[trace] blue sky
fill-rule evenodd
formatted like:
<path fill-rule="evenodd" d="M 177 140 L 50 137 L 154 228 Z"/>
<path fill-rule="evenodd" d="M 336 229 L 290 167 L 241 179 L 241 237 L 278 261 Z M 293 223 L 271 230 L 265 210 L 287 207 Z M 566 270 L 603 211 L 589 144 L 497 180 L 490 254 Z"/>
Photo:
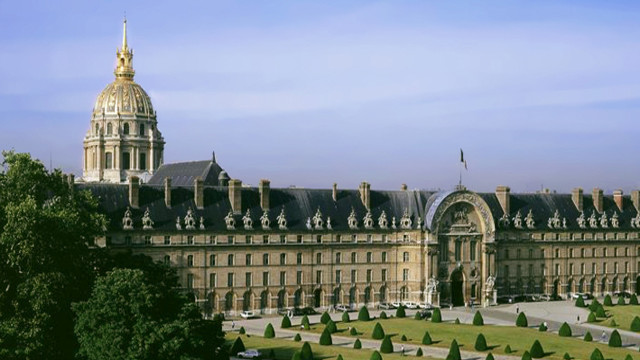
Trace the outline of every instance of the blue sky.
<path fill-rule="evenodd" d="M 66 171 L 81 173 L 82 142 L 96 95 L 112 80 L 116 49 L 120 44 L 123 12 L 127 14 L 136 80 L 150 93 L 166 143 L 165 162 L 207 159 L 214 149 L 220 164 L 234 177 L 255 185 L 260 178 L 270 178 L 274 186 L 330 187 L 336 181 L 341 188 L 355 188 L 362 181 L 369 181 L 375 189 L 398 189 L 403 182 L 411 188 L 450 188 L 458 182 L 459 148 L 463 147 L 469 166 L 462 182 L 475 191 L 493 191 L 498 184 L 511 186 L 512 191 L 531 192 L 543 187 L 565 192 L 574 187 L 632 190 L 640 187 L 639 129 L 640 105 L 640 3 L 629 1 L 261 1 L 173 2 L 151 1 L 0 1 L 0 148 L 27 152 Z"/>

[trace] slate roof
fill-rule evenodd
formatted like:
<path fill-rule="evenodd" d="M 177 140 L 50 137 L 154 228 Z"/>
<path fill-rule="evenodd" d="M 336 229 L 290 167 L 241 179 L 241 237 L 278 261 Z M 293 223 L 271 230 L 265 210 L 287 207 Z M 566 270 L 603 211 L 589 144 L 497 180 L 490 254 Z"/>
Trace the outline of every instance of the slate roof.
<path fill-rule="evenodd" d="M 205 160 L 203 161 L 181 162 L 178 163 L 164 164 L 160 167 L 157 170 L 147 182 L 150 185 L 163 185 L 165 178 L 172 178 L 172 186 L 193 186 L 195 178 L 199 176 L 203 179 L 205 185 L 215 186 L 219 185 L 218 178 L 223 169 L 213 160 Z"/>

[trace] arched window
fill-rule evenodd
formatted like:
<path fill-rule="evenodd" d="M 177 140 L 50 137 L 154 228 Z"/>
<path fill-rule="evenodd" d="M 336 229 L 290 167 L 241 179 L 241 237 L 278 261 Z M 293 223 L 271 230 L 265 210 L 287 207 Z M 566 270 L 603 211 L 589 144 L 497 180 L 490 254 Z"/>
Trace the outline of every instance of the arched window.
<path fill-rule="evenodd" d="M 139 135 L 141 136 L 145 136 L 145 128 L 144 124 L 140 124 L 139 127 Z"/>
<path fill-rule="evenodd" d="M 125 123 L 123 127 L 123 134 L 128 135 L 129 133 L 129 124 L 127 123 Z"/>
<path fill-rule="evenodd" d="M 112 125 L 113 124 L 109 123 L 107 125 L 107 135 L 112 135 Z"/>
<path fill-rule="evenodd" d="M 95 134 L 98 135 L 99 133 L 99 124 L 96 123 L 95 126 Z"/>

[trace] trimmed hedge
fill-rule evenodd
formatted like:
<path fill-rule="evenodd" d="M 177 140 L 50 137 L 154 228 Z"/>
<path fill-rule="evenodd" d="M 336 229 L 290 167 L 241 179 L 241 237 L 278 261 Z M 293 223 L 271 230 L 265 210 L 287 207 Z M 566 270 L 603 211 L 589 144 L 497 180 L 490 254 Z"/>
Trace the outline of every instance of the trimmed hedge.
<path fill-rule="evenodd" d="M 590 312 L 587 319 L 587 322 L 590 323 L 596 322 L 597 318 L 596 319 L 596 314 L 594 312 Z"/>
<path fill-rule="evenodd" d="M 332 334 L 336 332 L 337 332 L 337 327 L 335 323 L 331 320 L 326 324 L 325 329 L 326 329 Z"/>
<path fill-rule="evenodd" d="M 630 298 L 629 305 L 639 305 L 638 299 L 636 295 L 637 294 L 632 294 Z"/>
<path fill-rule="evenodd" d="M 298 350 L 297 352 L 296 350 L 292 356 L 291 360 L 302 360 L 300 351 Z"/>
<path fill-rule="evenodd" d="M 609 347 L 622 347 L 622 342 L 621 337 L 618 331 L 616 330 L 614 330 L 611 334 L 610 338 L 608 343 Z"/>
<path fill-rule="evenodd" d="M 572 331 L 569 325 L 565 322 L 564 322 L 559 329 L 558 334 L 559 336 L 564 337 L 571 337 L 572 335 Z"/>
<path fill-rule="evenodd" d="M 401 341 L 407 341 L 407 339 L 406 335 L 403 334 L 401 337 Z"/>
<path fill-rule="evenodd" d="M 629 354 L 628 353 L 624 360 L 633 360 L 633 357 Z"/>
<path fill-rule="evenodd" d="M 456 318 L 454 322 L 454 324 L 460 324 L 460 322 L 459 318 Z"/>
<path fill-rule="evenodd" d="M 337 358 L 335 359 L 338 360 L 343 360 L 343 358 L 341 354 L 338 354 Z"/>
<path fill-rule="evenodd" d="M 529 352 L 527 351 L 525 351 L 522 356 L 521 360 L 532 360 L 532 358 Z"/>
<path fill-rule="evenodd" d="M 605 306 L 613 306 L 613 304 L 611 296 L 608 294 L 604 297 L 604 301 L 603 302 Z"/>
<path fill-rule="evenodd" d="M 454 339 L 451 344 L 450 347 L 449 352 L 446 358 L 446 360 L 461 360 L 461 356 L 459 346 L 456 340 Z"/>
<path fill-rule="evenodd" d="M 504 350 L 505 353 L 508 354 L 512 353 L 513 352 L 510 346 L 511 345 L 507 345 Z"/>
<path fill-rule="evenodd" d="M 307 342 L 305 342 L 302 347 L 300 353 L 301 351 L 301 354 L 302 360 L 313 360 L 313 353 L 310 344 Z"/>
<path fill-rule="evenodd" d="M 422 344 L 425 345 L 429 345 L 433 344 L 433 341 L 428 331 L 426 331 L 422 339 Z"/>
<path fill-rule="evenodd" d="M 568 354 L 570 353 L 565 352 L 563 356 L 563 360 L 570 360 L 573 358 Z"/>
<path fill-rule="evenodd" d="M 478 326 L 482 326 L 484 325 L 484 321 L 482 316 L 480 312 L 478 311 L 476 311 L 476 312 L 473 319 L 473 325 Z"/>
<path fill-rule="evenodd" d="M 593 312 L 595 312 L 600 304 L 598 300 L 594 298 L 589 306 L 589 309 Z"/>
<path fill-rule="evenodd" d="M 542 347 L 540 342 L 536 339 L 532 345 L 530 351 L 529 351 L 532 358 L 541 358 L 545 356 L 545 353 Z"/>
<path fill-rule="evenodd" d="M 593 338 L 590 332 L 588 330 L 584 336 L 583 340 L 586 342 L 592 342 L 593 340 Z"/>
<path fill-rule="evenodd" d="M 582 307 L 580 308 L 586 307 L 584 300 L 582 296 L 578 296 L 577 300 L 576 298 L 575 306 L 578 307 Z"/>
<path fill-rule="evenodd" d="M 640 332 L 640 318 L 637 316 L 635 316 L 630 325 L 630 330 L 636 332 Z"/>
<path fill-rule="evenodd" d="M 440 308 L 435 308 L 433 311 L 432 318 L 431 316 L 431 321 L 435 323 L 441 323 L 442 321 L 442 317 L 441 313 Z"/>
<path fill-rule="evenodd" d="M 270 323 L 269 322 L 265 328 L 264 335 L 263 337 L 266 338 L 275 338 L 275 331 L 272 324 Z"/>
<path fill-rule="evenodd" d="M 419 311 L 415 313 L 414 318 L 416 320 L 422 320 L 422 317 L 420 312 Z"/>
<path fill-rule="evenodd" d="M 242 335 L 246 334 L 246 331 L 244 327 L 241 327 L 239 330 L 239 334 Z"/>
<path fill-rule="evenodd" d="M 234 341 L 230 350 L 230 355 L 234 356 L 238 354 L 238 352 L 241 352 L 246 350 L 243 342 L 240 337 L 237 337 Z"/>
<path fill-rule="evenodd" d="M 540 332 L 546 332 L 548 329 L 544 322 L 539 325 L 538 330 Z"/>
<path fill-rule="evenodd" d="M 491 354 L 493 353 L 489 353 L 485 359 L 486 360 L 495 360 L 493 355 Z"/>
<path fill-rule="evenodd" d="M 344 313 L 343 311 L 342 318 L 342 322 L 347 323 L 349 323 L 351 319 L 350 318 L 349 313 L 345 311 Z"/>
<path fill-rule="evenodd" d="M 362 306 L 358 314 L 358 320 L 361 321 L 369 321 L 371 320 L 370 315 L 367 308 L 364 306 Z"/>
<path fill-rule="evenodd" d="M 291 327 L 291 323 L 290 318 L 286 315 L 284 315 L 282 319 L 281 326 L 281 328 L 286 329 L 284 328 L 289 328 Z"/>
<path fill-rule="evenodd" d="M 380 352 L 383 353 L 393 353 L 393 344 L 389 335 L 388 335 L 386 336 L 385 336 L 381 343 L 380 348 Z"/>
<path fill-rule="evenodd" d="M 612 318 L 610 321 L 610 326 L 613 327 L 617 327 L 618 325 L 616 321 L 614 321 L 616 320 Z"/>
<path fill-rule="evenodd" d="M 371 356 L 370 359 L 371 360 L 383 360 L 382 356 L 381 355 L 378 351 L 374 351 Z"/>
<path fill-rule="evenodd" d="M 319 342 L 320 345 L 332 345 L 332 340 L 331 333 L 326 326 L 320 337 Z"/>
<path fill-rule="evenodd" d="M 486 339 L 482 333 L 481 333 L 477 336 L 474 347 L 476 351 L 486 351 L 487 349 L 487 344 Z"/>
<path fill-rule="evenodd" d="M 276 359 L 275 352 L 273 349 L 269 349 L 269 351 L 266 356 L 265 359 L 270 359 L 274 360 Z"/>
<path fill-rule="evenodd" d="M 331 320 L 331 318 L 329 314 L 325 311 L 322 315 L 320 319 L 320 321 L 321 323 L 326 325 L 329 320 Z"/>
<path fill-rule="evenodd" d="M 401 305 L 396 309 L 396 313 L 395 314 L 396 318 L 402 318 L 406 317 L 405 307 L 402 305 Z"/>
<path fill-rule="evenodd" d="M 416 350 L 416 355 L 417 357 L 421 357 L 423 356 L 423 352 L 421 348 L 419 346 L 417 352 Z"/>
<path fill-rule="evenodd" d="M 388 314 L 387 316 L 386 312 L 382 311 L 380 314 L 379 318 L 383 320 L 389 319 L 388 318 Z"/>
<path fill-rule="evenodd" d="M 528 321 L 526 315 L 523 313 L 525 312 L 520 312 L 516 320 L 516 326 L 519 327 L 528 327 Z"/>
<path fill-rule="evenodd" d="M 626 305 L 626 301 L 625 301 L 624 297 L 620 296 L 617 301 L 617 305 Z"/>
<path fill-rule="evenodd" d="M 361 341 L 358 339 L 356 339 L 354 343 L 354 344 L 353 348 L 356 349 L 361 349 L 362 347 Z"/>
<path fill-rule="evenodd" d="M 592 353 L 590 357 L 590 360 L 605 360 L 603 355 L 600 350 L 596 348 Z"/>
<path fill-rule="evenodd" d="M 596 310 L 596 314 L 595 312 L 597 318 L 606 318 L 607 316 L 603 306 L 601 305 L 603 304 L 599 304 L 599 305 Z"/>
<path fill-rule="evenodd" d="M 309 319 L 307 315 L 304 315 L 301 321 L 301 325 L 303 326 L 305 330 L 309 330 L 310 328 L 310 324 Z"/>
<path fill-rule="evenodd" d="M 296 333 L 296 334 L 293 340 L 296 342 L 300 342 L 301 341 L 301 337 L 299 333 Z"/>
<path fill-rule="evenodd" d="M 350 331 L 350 335 L 353 335 L 354 336 L 358 334 L 356 328 L 354 327 L 352 327 Z"/>
<path fill-rule="evenodd" d="M 385 333 L 381 325 L 377 322 L 373 329 L 371 337 L 374 339 L 379 340 L 384 339 L 385 335 Z"/>

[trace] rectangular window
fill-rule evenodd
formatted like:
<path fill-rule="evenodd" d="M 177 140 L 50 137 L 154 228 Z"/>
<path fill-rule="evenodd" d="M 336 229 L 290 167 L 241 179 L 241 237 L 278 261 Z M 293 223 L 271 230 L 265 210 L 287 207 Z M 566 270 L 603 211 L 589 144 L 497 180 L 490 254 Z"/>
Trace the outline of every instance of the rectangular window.
<path fill-rule="evenodd" d="M 505 277 L 509 277 L 509 267 L 510 266 L 506 265 L 504 267 L 504 275 Z"/>
<path fill-rule="evenodd" d="M 351 255 L 351 263 L 356 263 L 357 261 L 357 254 L 356 252 L 352 252 Z"/>
<path fill-rule="evenodd" d="M 269 265 L 269 255 L 270 254 L 267 253 L 263 254 L 263 265 Z"/>
<path fill-rule="evenodd" d="M 164 264 L 166 265 L 170 265 L 170 255 L 165 255 L 164 258 Z"/>
<path fill-rule="evenodd" d="M 574 273 L 574 264 L 569 264 L 569 275 L 573 275 Z"/>
<path fill-rule="evenodd" d="M 322 264 L 322 253 L 316 253 L 316 264 Z"/>
<path fill-rule="evenodd" d="M 521 258 L 521 249 L 517 249 L 517 251 L 516 258 L 519 259 Z"/>
<path fill-rule="evenodd" d="M 528 254 L 529 259 L 532 259 L 533 257 L 533 249 L 529 249 L 528 252 L 529 256 Z"/>
<path fill-rule="evenodd" d="M 404 234 L 403 237 L 403 242 L 408 242 L 410 239 L 408 234 Z"/>
<path fill-rule="evenodd" d="M 336 242 L 341 242 L 341 234 L 337 234 L 336 237 Z"/>
<path fill-rule="evenodd" d="M 476 246 L 476 241 L 470 241 L 470 261 L 475 261 L 476 259 L 476 250 L 477 244 Z"/>
<path fill-rule="evenodd" d="M 321 242 L 322 244 L 322 235 L 316 235 L 316 243 L 320 244 Z"/>
<path fill-rule="evenodd" d="M 336 282 L 336 284 L 340 284 L 341 282 L 341 270 L 336 270 L 335 276 Z"/>
<path fill-rule="evenodd" d="M 504 257 L 505 259 L 509 259 L 509 249 L 505 249 L 504 253 Z"/>
<path fill-rule="evenodd" d="M 286 273 L 285 271 L 281 271 L 280 274 L 280 284 L 281 286 L 285 286 L 286 284 Z"/>
<path fill-rule="evenodd" d="M 281 236 L 280 234 L 280 243 L 286 243 L 287 239 L 286 235 L 282 234 Z"/>
<path fill-rule="evenodd" d="M 403 269 L 403 281 L 408 281 L 409 279 L 409 269 Z"/>
<path fill-rule="evenodd" d="M 546 273 L 546 269 L 545 264 L 540 264 L 540 274 L 544 276 L 548 275 Z"/>
<path fill-rule="evenodd" d="M 352 237 L 352 242 L 357 242 L 357 234 L 353 234 Z"/>
<path fill-rule="evenodd" d="M 125 236 L 125 245 L 131 245 L 131 236 Z"/>
<path fill-rule="evenodd" d="M 384 234 L 382 236 L 382 241 L 386 243 L 387 241 L 387 236 L 388 235 Z"/>
<path fill-rule="evenodd" d="M 317 272 L 316 270 L 316 283 L 317 285 L 322 284 L 322 271 L 318 270 Z"/>
<path fill-rule="evenodd" d="M 529 276 L 533 276 L 534 275 L 533 264 L 529 264 L 528 267 L 528 274 Z"/>
<path fill-rule="evenodd" d="M 387 280 L 387 269 L 382 269 L 381 272 L 381 280 L 384 282 L 388 281 Z"/>
<path fill-rule="evenodd" d="M 368 243 L 372 243 L 373 241 L 373 236 L 370 234 L 368 234 L 367 237 L 367 241 Z"/>
<path fill-rule="evenodd" d="M 234 285 L 234 274 L 232 273 L 228 273 L 227 284 L 228 287 L 233 287 Z"/>
<path fill-rule="evenodd" d="M 351 269 L 351 281 L 352 283 L 356 283 L 357 281 L 357 270 L 353 269 L 352 271 Z"/>
<path fill-rule="evenodd" d="M 387 261 L 387 252 L 382 252 L 381 257 L 381 259 L 382 263 L 386 263 Z"/>
<path fill-rule="evenodd" d="M 560 269 L 559 264 L 555 264 L 555 276 L 559 276 L 560 274 Z"/>
<path fill-rule="evenodd" d="M 146 154 L 144 153 L 140 153 L 139 156 L 140 160 L 139 165 L 140 170 L 146 170 Z"/>
<path fill-rule="evenodd" d="M 455 243 L 455 260 L 457 261 L 461 261 L 461 242 L 458 240 L 456 240 Z"/>
<path fill-rule="evenodd" d="M 211 244 L 216 244 L 217 242 L 217 237 L 214 235 L 210 235 L 208 239 L 210 245 Z"/>
<path fill-rule="evenodd" d="M 216 257 L 218 257 L 214 254 L 211 254 L 209 257 L 209 266 L 216 266 Z"/>
<path fill-rule="evenodd" d="M 302 285 L 303 281 L 303 275 L 302 271 L 297 271 L 296 276 L 296 284 L 298 285 Z"/>
<path fill-rule="evenodd" d="M 251 272 L 247 272 L 245 275 L 245 281 L 246 287 L 251 287 L 252 285 L 252 274 Z"/>
<path fill-rule="evenodd" d="M 263 244 L 268 244 L 269 242 L 269 235 L 264 235 L 263 234 L 262 239 Z"/>
<path fill-rule="evenodd" d="M 265 286 L 269 286 L 269 272 L 263 272 L 262 277 L 262 285 Z"/>
<path fill-rule="evenodd" d="M 522 267 L 519 263 L 517 266 L 517 274 L 516 274 L 519 279 L 522 275 Z"/>
<path fill-rule="evenodd" d="M 297 235 L 296 240 L 298 244 L 304 243 L 303 242 L 303 236 L 301 235 Z"/>
<path fill-rule="evenodd" d="M 603 257 L 607 257 L 607 248 L 603 248 Z"/>
<path fill-rule="evenodd" d="M 164 245 L 170 245 L 171 243 L 171 236 L 164 236 Z"/>
<path fill-rule="evenodd" d="M 152 244 L 152 240 L 151 236 L 147 235 L 144 237 L 144 241 L 145 245 L 150 245 Z"/>
<path fill-rule="evenodd" d="M 585 264 L 583 263 L 581 263 L 580 268 L 580 274 L 583 275 L 585 274 Z"/>
<path fill-rule="evenodd" d="M 187 288 L 189 289 L 193 289 L 194 287 L 194 275 L 192 274 L 187 274 Z"/>
<path fill-rule="evenodd" d="M 215 273 L 211 273 L 209 276 L 209 286 L 210 288 L 214 288 L 217 287 L 217 278 Z"/>
<path fill-rule="evenodd" d="M 188 235 L 187 238 L 187 244 L 191 245 L 194 244 L 194 236 L 192 235 Z"/>
<path fill-rule="evenodd" d="M 341 262 L 341 252 L 340 254 L 339 252 L 335 254 L 335 264 L 340 264 Z"/>
<path fill-rule="evenodd" d="M 593 275 L 597 274 L 597 265 L 596 263 L 592 263 L 592 267 L 591 274 Z"/>
<path fill-rule="evenodd" d="M 407 252 L 403 252 L 403 262 L 408 262 L 409 260 L 409 253 Z"/>
<path fill-rule="evenodd" d="M 280 265 L 286 265 L 286 255 L 285 253 L 281 253 L 280 256 Z"/>
<path fill-rule="evenodd" d="M 188 255 L 187 260 L 187 266 L 189 267 L 193 267 L 194 263 L 194 260 L 193 255 Z"/>
<path fill-rule="evenodd" d="M 367 263 L 371 263 L 372 261 L 372 252 L 367 252 L 366 257 L 366 261 Z"/>
<path fill-rule="evenodd" d="M 608 270 L 607 264 L 605 261 L 602 266 L 603 274 L 607 274 L 607 270 Z"/>
<path fill-rule="evenodd" d="M 246 235 L 245 238 L 245 243 L 247 244 L 251 244 L 252 242 L 252 236 L 250 235 Z"/>
<path fill-rule="evenodd" d="M 556 248 L 555 251 L 555 258 L 559 258 L 559 249 Z"/>
<path fill-rule="evenodd" d="M 618 263 L 616 262 L 614 262 L 614 274 L 618 274 L 618 269 L 619 271 L 618 267 Z"/>
<path fill-rule="evenodd" d="M 233 254 L 229 254 L 228 257 L 228 266 L 233 266 L 234 264 L 234 256 Z"/>
<path fill-rule="evenodd" d="M 372 271 L 371 269 L 367 269 L 366 276 L 366 281 L 367 283 L 371 283 L 372 279 Z"/>
<path fill-rule="evenodd" d="M 297 253 L 296 257 L 296 261 L 297 265 L 301 265 L 303 261 L 303 258 L 302 253 Z"/>
<path fill-rule="evenodd" d="M 233 235 L 229 235 L 227 238 L 227 243 L 230 244 L 234 244 L 234 237 Z"/>
<path fill-rule="evenodd" d="M 248 266 L 252 265 L 252 254 L 246 254 L 246 265 Z"/>
<path fill-rule="evenodd" d="M 572 248 L 573 249 L 569 249 L 569 256 L 570 258 L 574 258 L 574 249 Z"/>

